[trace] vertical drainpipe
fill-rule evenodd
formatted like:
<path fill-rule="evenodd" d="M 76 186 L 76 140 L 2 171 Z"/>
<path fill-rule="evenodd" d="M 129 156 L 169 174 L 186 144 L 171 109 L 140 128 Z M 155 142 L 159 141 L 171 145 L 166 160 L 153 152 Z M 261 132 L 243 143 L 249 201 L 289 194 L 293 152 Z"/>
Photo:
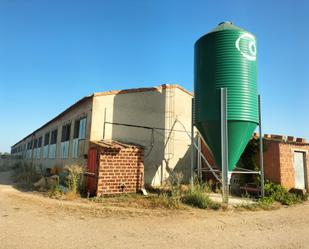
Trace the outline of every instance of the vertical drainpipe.
<path fill-rule="evenodd" d="M 105 134 L 106 120 L 106 108 L 104 108 L 104 117 L 103 130 L 103 139 L 102 137 L 103 141 L 105 138 Z"/>

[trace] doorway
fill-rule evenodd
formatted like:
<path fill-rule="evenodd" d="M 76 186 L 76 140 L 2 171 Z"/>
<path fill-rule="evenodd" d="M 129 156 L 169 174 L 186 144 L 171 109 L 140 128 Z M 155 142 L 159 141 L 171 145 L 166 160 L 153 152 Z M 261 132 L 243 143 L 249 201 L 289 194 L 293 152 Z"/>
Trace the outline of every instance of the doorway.
<path fill-rule="evenodd" d="M 304 152 L 298 151 L 294 151 L 294 160 L 295 178 L 295 188 L 300 189 L 305 189 L 306 187 L 306 174 L 305 161 L 306 155 Z"/>

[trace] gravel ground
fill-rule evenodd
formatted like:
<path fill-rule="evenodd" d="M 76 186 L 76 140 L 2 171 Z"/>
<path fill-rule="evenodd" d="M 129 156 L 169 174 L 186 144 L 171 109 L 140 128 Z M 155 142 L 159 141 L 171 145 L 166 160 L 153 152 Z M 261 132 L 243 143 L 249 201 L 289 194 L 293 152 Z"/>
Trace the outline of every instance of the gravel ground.
<path fill-rule="evenodd" d="M 151 210 L 146 210 L 122 207 L 112 207 L 90 203 L 53 200 L 36 194 L 21 192 L 12 187 L 9 177 L 9 172 L 0 172 L 0 248 L 8 249 L 23 248 L 51 248 L 64 249 L 77 248 L 81 249 L 86 248 L 189 248 L 309 248 L 309 203 L 292 207 L 269 211 L 242 212 L 233 210 L 227 211 L 207 211 L 191 209 L 181 211 Z"/>

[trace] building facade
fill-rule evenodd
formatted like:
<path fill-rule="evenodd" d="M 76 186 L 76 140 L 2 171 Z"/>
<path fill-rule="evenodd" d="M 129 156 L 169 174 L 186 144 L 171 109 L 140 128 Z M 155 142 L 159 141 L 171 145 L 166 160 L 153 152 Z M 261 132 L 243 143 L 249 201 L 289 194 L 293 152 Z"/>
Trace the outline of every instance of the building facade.
<path fill-rule="evenodd" d="M 289 190 L 293 188 L 298 189 L 304 189 L 309 190 L 308 180 L 309 178 L 309 145 L 304 138 L 295 138 L 291 136 L 265 135 L 264 138 L 265 149 L 264 154 L 264 166 L 265 178 L 271 181 L 279 184 Z"/>
<path fill-rule="evenodd" d="M 190 176 L 190 150 L 191 112 L 192 94 L 178 85 L 162 85 L 157 87 L 143 88 L 95 93 L 80 100 L 53 119 L 11 147 L 11 154 L 21 156 L 24 160 L 48 168 L 56 166 L 60 167 L 75 162 L 86 164 L 89 146 L 90 142 L 95 142 L 105 140 L 113 140 L 125 143 L 134 143 L 144 147 L 144 183 L 155 186 L 162 184 L 174 171 L 182 172 L 184 176 L 184 181 L 188 181 Z"/>

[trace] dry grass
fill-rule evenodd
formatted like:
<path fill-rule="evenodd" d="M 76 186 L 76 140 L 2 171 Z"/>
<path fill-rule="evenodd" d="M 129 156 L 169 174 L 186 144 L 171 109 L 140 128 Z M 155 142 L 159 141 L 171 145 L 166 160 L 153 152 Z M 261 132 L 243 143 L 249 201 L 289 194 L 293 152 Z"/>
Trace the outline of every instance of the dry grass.
<path fill-rule="evenodd" d="M 95 197 L 88 200 L 98 203 L 101 203 L 105 205 L 111 206 L 124 207 L 136 208 L 147 209 L 154 209 L 158 208 L 163 209 L 181 209 L 185 207 L 180 203 L 174 200 L 167 194 L 151 194 L 147 196 L 145 196 L 138 194 L 125 194 L 127 195 L 123 195 L 112 197 Z"/>

